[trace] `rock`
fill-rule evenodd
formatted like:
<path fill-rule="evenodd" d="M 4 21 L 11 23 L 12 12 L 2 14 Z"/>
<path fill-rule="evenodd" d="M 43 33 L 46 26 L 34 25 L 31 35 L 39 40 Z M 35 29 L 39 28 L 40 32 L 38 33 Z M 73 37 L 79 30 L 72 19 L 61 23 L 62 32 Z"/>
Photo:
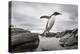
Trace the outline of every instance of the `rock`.
<path fill-rule="evenodd" d="M 71 33 L 71 29 L 70 32 L 65 32 L 64 36 L 58 41 L 60 41 L 60 45 L 63 47 L 70 49 L 77 48 L 78 42 L 78 29 L 73 29 Z M 69 46 L 70 46 L 70 47 L 69 48 Z M 75 47 L 74 48 L 74 46 L 75 46 Z"/>
<path fill-rule="evenodd" d="M 11 37 L 11 39 L 12 45 L 16 45 L 20 44 L 34 40 L 39 37 L 38 36 L 37 33 L 34 37 L 34 34 L 28 33 L 20 33 L 22 34 L 18 34 Z"/>
<path fill-rule="evenodd" d="M 20 33 L 27 33 L 25 32 L 30 33 L 30 31 L 19 28 L 9 28 L 11 35 L 12 36 L 13 36 Z"/>
<path fill-rule="evenodd" d="M 53 33 L 49 32 L 50 33 L 46 33 L 46 36 L 44 34 L 40 34 L 40 36 L 50 37 L 55 37 L 57 33 Z"/>
<path fill-rule="evenodd" d="M 71 46 L 75 44 L 76 41 L 76 37 L 75 39 L 74 35 L 70 37 L 66 40 L 65 45 L 66 46 Z"/>
<path fill-rule="evenodd" d="M 18 31 L 20 32 L 17 31 L 19 30 L 15 31 L 15 34 L 17 32 L 19 33 L 11 36 L 11 41 L 10 48 L 11 46 L 10 51 L 10 52 L 14 53 L 15 51 L 15 53 L 19 52 L 32 51 L 33 51 L 38 47 L 39 43 L 39 38 L 37 33 L 25 32 L 24 31 L 22 32 Z M 23 34 L 23 32 L 24 32 L 24 33 Z"/>
<path fill-rule="evenodd" d="M 61 39 L 60 37 L 59 43 L 60 41 L 60 45 L 64 47 L 64 45 L 70 35 L 71 34 L 65 34 Z"/>

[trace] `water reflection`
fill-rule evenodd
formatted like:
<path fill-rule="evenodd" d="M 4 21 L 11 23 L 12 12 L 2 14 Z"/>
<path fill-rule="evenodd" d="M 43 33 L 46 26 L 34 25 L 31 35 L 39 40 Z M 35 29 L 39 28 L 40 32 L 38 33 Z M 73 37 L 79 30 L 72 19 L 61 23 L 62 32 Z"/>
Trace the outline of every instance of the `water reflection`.
<path fill-rule="evenodd" d="M 50 37 L 43 37 L 39 35 L 39 40 L 40 40 L 38 48 L 37 47 L 36 51 L 43 51 L 56 50 L 60 50 L 64 49 L 64 48 L 60 46 L 59 42 L 60 38 Z"/>

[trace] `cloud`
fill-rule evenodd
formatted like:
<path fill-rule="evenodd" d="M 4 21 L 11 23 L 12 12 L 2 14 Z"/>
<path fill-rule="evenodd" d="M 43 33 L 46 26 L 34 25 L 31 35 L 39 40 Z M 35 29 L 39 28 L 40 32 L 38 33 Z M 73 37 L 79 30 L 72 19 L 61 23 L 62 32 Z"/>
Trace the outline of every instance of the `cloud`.
<path fill-rule="evenodd" d="M 33 31 L 38 31 L 36 32 L 41 31 L 43 31 L 45 28 L 47 21 L 46 19 L 40 19 L 40 16 L 46 15 L 50 15 L 54 12 L 56 11 L 62 13 L 62 15 L 56 17 L 56 21 L 55 24 L 51 30 L 52 31 L 56 32 L 61 31 L 68 29 L 72 29 L 76 27 L 77 27 L 78 23 L 77 20 L 78 22 L 78 6 L 76 5 L 72 5 L 64 4 L 66 5 L 62 4 L 58 4 L 46 3 L 39 3 L 29 2 L 25 2 L 13 1 L 12 4 L 12 24 L 16 25 L 16 27 L 19 27 Z"/>

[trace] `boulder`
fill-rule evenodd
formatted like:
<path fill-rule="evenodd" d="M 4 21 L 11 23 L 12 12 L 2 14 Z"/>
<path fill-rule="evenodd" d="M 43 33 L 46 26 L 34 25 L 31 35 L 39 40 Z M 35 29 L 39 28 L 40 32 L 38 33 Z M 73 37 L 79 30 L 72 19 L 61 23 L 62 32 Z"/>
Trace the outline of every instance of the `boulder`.
<path fill-rule="evenodd" d="M 24 33 L 19 31 L 19 32 L 17 31 L 19 30 L 15 31 L 15 33 L 18 32 L 18 34 L 12 35 L 11 36 L 11 40 L 10 38 L 11 44 L 10 42 L 10 47 L 9 51 L 13 53 L 21 52 L 32 51 L 33 51 L 38 47 L 39 43 L 39 38 L 37 33 L 25 32 Z"/>
<path fill-rule="evenodd" d="M 78 42 L 78 29 L 73 29 L 71 33 L 71 31 L 66 33 L 65 34 L 59 41 L 60 41 L 60 44 L 61 46 L 69 49 L 70 47 L 70 49 L 75 48 L 77 48 Z"/>

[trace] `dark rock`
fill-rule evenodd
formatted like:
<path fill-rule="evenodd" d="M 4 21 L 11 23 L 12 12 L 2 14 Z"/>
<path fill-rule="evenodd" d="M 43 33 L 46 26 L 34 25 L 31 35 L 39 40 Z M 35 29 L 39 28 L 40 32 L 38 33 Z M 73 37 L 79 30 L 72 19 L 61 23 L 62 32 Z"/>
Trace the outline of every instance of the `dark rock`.
<path fill-rule="evenodd" d="M 25 32 L 30 33 L 30 31 L 22 29 L 23 28 L 9 28 L 9 30 L 11 34 L 11 36 L 21 33 L 27 33 Z"/>
<path fill-rule="evenodd" d="M 39 43 L 39 38 L 37 33 L 32 33 L 28 31 L 24 32 L 24 30 L 20 30 L 19 28 L 19 31 L 16 27 L 17 30 L 13 33 L 19 32 L 18 33 L 14 35 L 15 34 L 11 35 L 11 49 L 10 49 L 12 53 L 16 52 L 15 53 L 19 52 L 32 51 L 33 51 L 38 47 Z M 20 31 L 21 31 L 21 32 L 20 33 Z M 22 31 L 23 31 L 23 32 L 22 33 Z"/>
<path fill-rule="evenodd" d="M 65 48 L 68 48 L 68 49 L 70 48 L 73 49 L 73 48 L 77 48 L 77 45 L 78 45 L 78 29 L 73 29 L 71 33 L 71 30 L 70 31 L 69 30 L 64 32 L 65 33 L 64 36 L 59 40 L 60 41 L 60 45 L 62 45 L 62 48 L 64 46 Z M 74 45 L 76 45 L 74 46 Z M 70 47 L 69 47 L 70 46 Z M 76 47 L 75 47 L 76 46 Z"/>

